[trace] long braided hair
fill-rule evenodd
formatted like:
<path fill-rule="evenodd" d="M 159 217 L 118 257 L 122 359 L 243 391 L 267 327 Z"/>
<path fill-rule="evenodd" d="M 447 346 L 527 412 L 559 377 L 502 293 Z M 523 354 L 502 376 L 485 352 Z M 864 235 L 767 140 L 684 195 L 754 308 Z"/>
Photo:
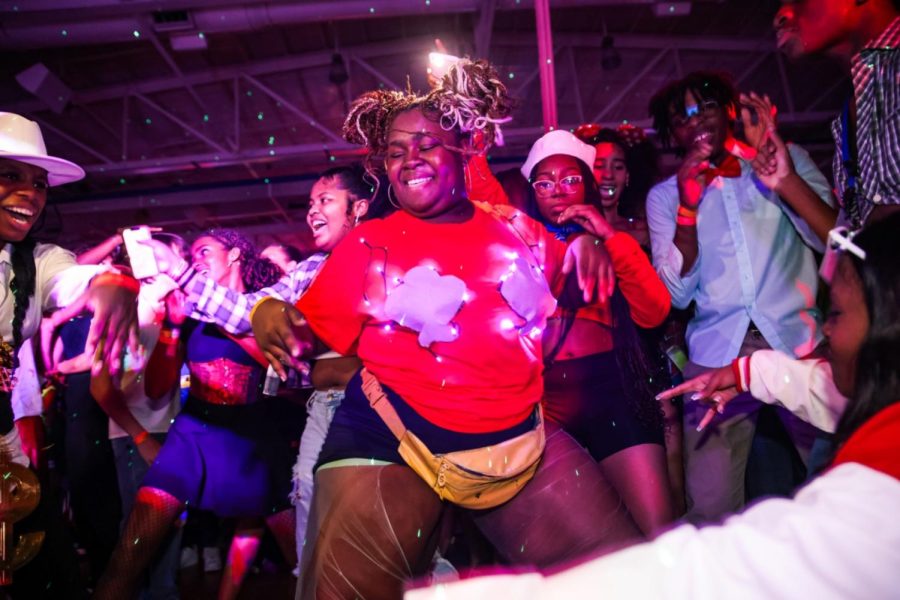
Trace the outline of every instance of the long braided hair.
<path fill-rule="evenodd" d="M 36 279 L 36 267 L 34 253 L 36 242 L 32 239 L 27 237 L 19 242 L 13 243 L 11 258 L 13 277 L 10 284 L 14 299 L 14 311 L 12 324 L 13 344 L 15 352 L 13 360 L 14 367 L 18 367 L 18 350 L 24 341 L 22 330 L 33 297 L 35 293 Z"/>
<path fill-rule="evenodd" d="M 211 229 L 202 234 L 217 240 L 223 244 L 227 250 L 234 248 L 239 249 L 241 254 L 241 278 L 247 292 L 254 292 L 271 285 L 278 281 L 282 275 L 281 269 L 267 258 L 261 257 L 258 250 L 252 242 L 237 231 L 229 229 Z"/>
<path fill-rule="evenodd" d="M 10 285 L 14 301 L 14 311 L 12 323 L 13 344 L 11 348 L 4 343 L 5 350 L 9 350 L 10 356 L 3 356 L 4 375 L 0 389 L 0 435 L 4 435 L 13 429 L 14 417 L 11 401 L 12 387 L 14 382 L 15 372 L 19 365 L 18 351 L 23 343 L 23 328 L 36 286 L 36 266 L 34 256 L 35 242 L 30 237 L 12 244 L 11 259 L 13 275 Z"/>

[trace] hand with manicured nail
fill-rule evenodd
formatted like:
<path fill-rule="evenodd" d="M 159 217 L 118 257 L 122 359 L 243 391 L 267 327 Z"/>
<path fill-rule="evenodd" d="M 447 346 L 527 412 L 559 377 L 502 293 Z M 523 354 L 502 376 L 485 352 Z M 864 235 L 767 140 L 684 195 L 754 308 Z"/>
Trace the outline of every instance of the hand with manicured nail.
<path fill-rule="evenodd" d="M 294 306 L 283 301 L 271 299 L 261 303 L 254 309 L 252 321 L 253 334 L 260 349 L 282 381 L 287 379 L 286 365 L 304 373 L 307 369 L 300 358 L 312 348 L 312 336 L 304 318 Z"/>
<path fill-rule="evenodd" d="M 679 385 L 664 391 L 656 396 L 656 400 L 666 400 L 686 393 L 695 392 L 689 396 L 689 400 L 702 402 L 713 406 L 712 411 L 722 413 L 725 406 L 739 393 L 737 389 L 733 371 L 730 366 L 726 366 L 708 371 Z"/>

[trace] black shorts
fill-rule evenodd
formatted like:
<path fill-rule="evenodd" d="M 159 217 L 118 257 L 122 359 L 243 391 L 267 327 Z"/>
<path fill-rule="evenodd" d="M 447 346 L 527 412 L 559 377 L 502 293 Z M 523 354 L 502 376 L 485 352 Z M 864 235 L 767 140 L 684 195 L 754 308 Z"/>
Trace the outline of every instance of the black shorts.
<path fill-rule="evenodd" d="M 643 398 L 637 389 L 626 390 L 622 381 L 629 378 L 620 374 L 614 351 L 610 351 L 555 363 L 544 372 L 544 413 L 547 421 L 557 423 L 589 451 L 595 460 L 600 461 L 626 448 L 647 443 L 664 445 L 662 422 L 658 415 L 659 409 L 653 397 Z"/>
<path fill-rule="evenodd" d="M 345 397 L 336 411 L 316 466 L 343 459 L 369 459 L 401 464 L 405 464 L 398 451 L 399 441 L 372 407 L 362 390 L 361 376 L 358 371 L 348 383 Z M 435 425 L 418 414 L 390 388 L 381 385 L 388 399 L 405 426 L 422 440 L 433 454 L 439 454 L 494 445 L 533 430 L 535 426 L 535 416 L 530 416 L 521 423 L 501 431 L 485 433 L 464 433 L 448 430 Z"/>

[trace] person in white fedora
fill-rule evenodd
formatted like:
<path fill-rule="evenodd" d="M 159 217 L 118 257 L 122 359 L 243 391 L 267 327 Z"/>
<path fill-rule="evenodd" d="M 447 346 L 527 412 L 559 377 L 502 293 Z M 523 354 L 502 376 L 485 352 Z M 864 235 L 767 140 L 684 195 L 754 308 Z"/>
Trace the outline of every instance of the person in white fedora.
<path fill-rule="evenodd" d="M 72 253 L 55 245 L 35 242 L 29 235 L 45 207 L 49 187 L 77 181 L 85 176 L 84 170 L 73 162 L 48 154 L 39 125 L 17 114 L 0 111 L 0 279 L 2 283 L 0 294 L 0 435 L 0 456 L 23 465 L 28 464 L 15 429 L 10 401 L 17 364 L 16 350 L 37 332 L 43 311 L 53 311 L 57 305 L 60 276 L 66 270 L 79 268 Z M 109 364 L 111 372 L 118 374 L 124 348 L 128 345 L 137 351 L 136 296 L 139 282 L 129 276 L 108 272 L 99 274 L 90 281 L 91 304 L 94 308 L 94 317 L 88 339 L 88 349 L 100 349 L 96 370 L 104 363 Z"/>

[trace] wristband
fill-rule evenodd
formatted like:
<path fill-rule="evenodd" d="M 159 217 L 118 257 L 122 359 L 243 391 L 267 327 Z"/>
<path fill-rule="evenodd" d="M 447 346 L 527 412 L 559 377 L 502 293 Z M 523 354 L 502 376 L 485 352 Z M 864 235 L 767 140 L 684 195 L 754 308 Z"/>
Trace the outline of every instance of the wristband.
<path fill-rule="evenodd" d="M 144 429 L 142 432 L 132 438 L 135 444 L 136 445 L 140 445 L 146 441 L 149 437 L 149 433 Z"/>
<path fill-rule="evenodd" d="M 172 329 L 162 328 L 159 335 L 158 343 L 169 345 L 177 343 L 179 339 L 180 335 L 180 330 L 176 328 Z"/>
<path fill-rule="evenodd" d="M 731 364 L 732 373 L 735 379 L 735 386 L 740 393 L 749 392 L 750 382 L 750 356 L 745 356 L 734 359 Z"/>
<path fill-rule="evenodd" d="M 267 301 L 278 300 L 277 298 L 271 296 L 267 296 L 262 298 L 258 301 L 256 303 L 251 310 L 249 317 L 249 319 L 252 323 L 253 318 L 259 307 Z"/>
<path fill-rule="evenodd" d="M 678 216 L 681 216 L 691 218 L 696 218 L 698 213 L 697 209 L 692 209 L 680 204 L 677 212 Z"/>
<path fill-rule="evenodd" d="M 697 222 L 696 216 L 691 218 L 680 215 L 676 217 L 676 224 L 678 225 L 685 226 L 689 227 L 696 226 Z"/>
<path fill-rule="evenodd" d="M 130 276 L 113 272 L 105 272 L 95 277 L 91 283 L 91 287 L 98 285 L 113 285 L 118 287 L 122 287 L 136 294 L 140 291 L 140 282 L 136 279 Z"/>

